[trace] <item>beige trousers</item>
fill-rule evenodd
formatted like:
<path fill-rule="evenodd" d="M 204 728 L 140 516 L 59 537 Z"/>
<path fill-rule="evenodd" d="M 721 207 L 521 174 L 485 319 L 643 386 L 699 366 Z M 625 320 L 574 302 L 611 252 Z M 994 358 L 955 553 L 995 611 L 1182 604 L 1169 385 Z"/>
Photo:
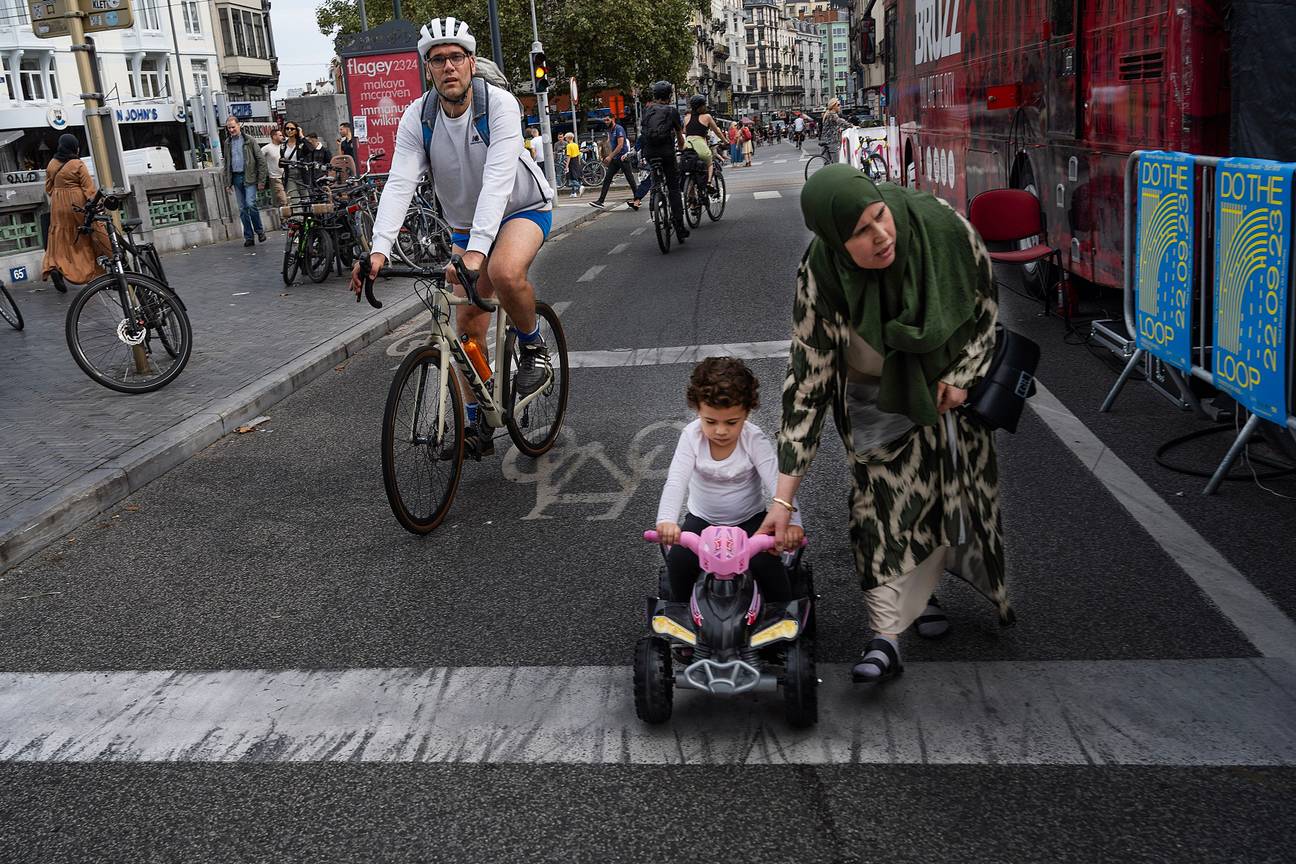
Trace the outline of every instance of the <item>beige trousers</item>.
<path fill-rule="evenodd" d="M 865 592 L 871 627 L 875 633 L 899 634 L 911 626 L 924 610 L 947 564 L 952 548 L 940 547 L 914 569 L 891 581 Z"/>

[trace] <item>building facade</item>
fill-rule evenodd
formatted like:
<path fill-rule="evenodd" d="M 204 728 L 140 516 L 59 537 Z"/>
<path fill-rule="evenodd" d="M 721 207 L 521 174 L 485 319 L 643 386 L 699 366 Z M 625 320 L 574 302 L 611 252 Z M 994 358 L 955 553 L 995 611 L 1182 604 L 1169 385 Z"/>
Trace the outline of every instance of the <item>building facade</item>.
<path fill-rule="evenodd" d="M 108 104 L 115 108 L 124 149 L 163 146 L 171 150 L 177 166 L 183 166 L 187 145 L 185 96 L 195 94 L 195 88 L 213 81 L 219 89 L 218 64 L 211 7 L 206 0 L 134 0 L 132 28 L 95 34 L 95 41 Z M 0 105 L 0 181 L 23 182 L 17 175 L 34 170 L 42 173 L 63 131 L 76 134 L 87 153 L 81 88 L 69 37 L 39 38 L 34 34 L 25 0 L 0 0 L 0 58 L 3 62 Z"/>
<path fill-rule="evenodd" d="M 796 62 L 793 73 L 798 76 L 802 90 L 799 107 L 812 108 L 823 105 L 824 99 L 826 40 L 816 25 L 808 21 L 796 19 L 791 21 L 794 31 Z"/>
<path fill-rule="evenodd" d="M 877 0 L 857 0 L 850 21 L 850 59 L 851 77 L 856 93 L 855 104 L 861 106 L 869 114 L 880 117 L 883 113 L 881 104 L 885 81 L 885 73 L 881 46 L 883 30 L 884 10 L 883 4 Z"/>
<path fill-rule="evenodd" d="M 855 83 L 851 76 L 850 30 L 849 13 L 845 10 L 832 9 L 815 13 L 813 21 L 824 42 L 823 84 L 824 102 L 836 96 L 844 105 L 855 105 Z"/>
<path fill-rule="evenodd" d="M 735 104 L 735 95 L 739 83 L 745 81 L 745 35 L 743 10 L 741 0 L 710 0 L 709 14 L 694 13 L 691 23 L 693 40 L 693 54 L 687 79 L 688 95 L 699 93 L 707 97 L 709 105 L 714 112 L 725 115 L 732 115 Z"/>
<path fill-rule="evenodd" d="M 744 0 L 746 40 L 748 92 L 748 110 L 756 112 L 785 111 L 801 106 L 804 100 L 804 84 L 797 59 L 796 30 L 781 3 L 776 0 Z"/>
<path fill-rule="evenodd" d="M 220 54 L 220 73 L 229 102 L 239 104 L 254 103 L 246 116 L 260 119 L 270 117 L 270 99 L 272 91 L 277 87 L 279 75 L 273 36 L 270 24 L 270 0 L 214 0 L 212 13 L 219 22 L 217 42 Z M 241 112 L 234 110 L 236 117 Z"/>

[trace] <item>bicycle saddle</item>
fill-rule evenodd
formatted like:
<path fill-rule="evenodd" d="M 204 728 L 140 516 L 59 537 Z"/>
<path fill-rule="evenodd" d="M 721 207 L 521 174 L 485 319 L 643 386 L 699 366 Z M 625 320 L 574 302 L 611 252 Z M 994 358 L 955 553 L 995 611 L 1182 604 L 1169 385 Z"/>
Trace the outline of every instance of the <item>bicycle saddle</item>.
<path fill-rule="evenodd" d="M 142 218 L 132 218 L 130 219 L 123 219 L 121 223 L 123 230 L 128 233 L 133 232 L 141 227 L 143 221 Z"/>

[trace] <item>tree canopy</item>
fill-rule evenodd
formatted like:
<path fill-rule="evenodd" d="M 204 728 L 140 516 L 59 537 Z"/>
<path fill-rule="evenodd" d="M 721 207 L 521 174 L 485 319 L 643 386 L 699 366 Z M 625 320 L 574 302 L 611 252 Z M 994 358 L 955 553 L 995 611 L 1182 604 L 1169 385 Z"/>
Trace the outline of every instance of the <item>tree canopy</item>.
<path fill-rule="evenodd" d="M 537 9 L 541 39 L 554 80 L 575 76 L 584 93 L 602 86 L 628 91 L 656 80 L 684 81 L 690 61 L 693 41 L 690 15 L 708 3 L 703 0 L 650 0 L 646 3 L 604 2 L 600 0 L 538 0 Z M 529 0 L 498 0 L 504 72 L 516 85 L 529 80 L 529 56 L 532 40 Z M 486 0 L 464 0 L 451 11 L 444 4 L 425 0 L 402 0 L 402 17 L 421 24 L 435 15 L 452 14 L 467 21 L 477 41 L 478 55 L 492 56 Z M 358 7 L 354 0 L 327 0 L 315 10 L 319 31 L 329 36 L 360 31 Z M 366 12 L 371 28 L 393 18 L 392 0 L 366 0 Z"/>

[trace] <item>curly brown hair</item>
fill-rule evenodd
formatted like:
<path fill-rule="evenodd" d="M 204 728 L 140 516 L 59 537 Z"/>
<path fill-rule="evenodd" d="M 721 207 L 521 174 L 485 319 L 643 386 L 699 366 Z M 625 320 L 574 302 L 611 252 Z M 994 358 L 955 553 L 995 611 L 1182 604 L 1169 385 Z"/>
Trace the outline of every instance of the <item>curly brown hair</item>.
<path fill-rule="evenodd" d="M 711 357 L 705 359 L 696 366 L 691 374 L 686 396 L 689 406 L 696 411 L 703 404 L 720 408 L 741 407 L 749 411 L 755 411 L 759 404 L 758 392 L 760 383 L 749 368 L 739 359 L 731 357 Z"/>

